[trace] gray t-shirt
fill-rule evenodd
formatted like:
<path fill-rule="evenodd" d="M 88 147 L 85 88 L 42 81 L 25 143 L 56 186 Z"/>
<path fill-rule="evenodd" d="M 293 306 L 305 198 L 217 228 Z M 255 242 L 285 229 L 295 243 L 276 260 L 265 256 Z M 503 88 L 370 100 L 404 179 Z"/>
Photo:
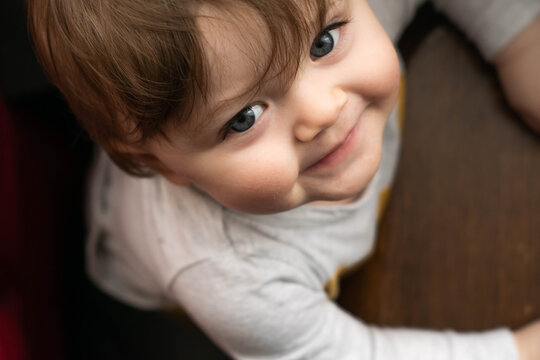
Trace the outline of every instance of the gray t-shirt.
<path fill-rule="evenodd" d="M 353 266 L 369 255 L 375 241 L 377 217 L 392 180 L 399 150 L 399 110 L 395 108 L 384 132 L 382 163 L 376 175 L 359 199 L 353 203 L 339 206 L 321 207 L 309 205 L 274 215 L 246 215 L 227 209 L 196 188 L 174 186 L 160 176 L 149 179 L 134 178 L 120 171 L 102 151 L 99 155 L 93 173 L 89 196 L 88 270 L 91 277 L 103 290 L 124 301 L 142 308 L 159 308 L 181 306 L 210 337 L 235 359 L 461 359 L 517 359 L 518 355 L 510 332 L 506 329 L 466 334 L 407 329 L 385 329 L 365 324 L 338 307 L 325 291 L 342 269 Z M 454 1 L 436 1 L 439 7 L 463 23 L 471 38 L 477 39 L 484 54 L 489 58 L 540 12 L 540 2 L 508 0 Z M 394 42 L 421 1 L 401 0 L 371 0 L 372 6 Z M 506 18 L 505 26 L 493 25 Z"/>

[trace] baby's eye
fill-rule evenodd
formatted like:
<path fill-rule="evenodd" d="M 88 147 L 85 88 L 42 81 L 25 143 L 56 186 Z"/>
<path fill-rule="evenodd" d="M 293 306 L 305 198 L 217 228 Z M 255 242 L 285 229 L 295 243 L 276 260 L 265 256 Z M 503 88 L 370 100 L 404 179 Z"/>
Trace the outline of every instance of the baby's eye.
<path fill-rule="evenodd" d="M 232 118 L 230 122 L 230 129 L 236 132 L 244 132 L 250 129 L 255 123 L 264 111 L 264 106 L 259 104 L 254 105 L 250 105 L 243 109 Z"/>
<path fill-rule="evenodd" d="M 337 44 L 339 40 L 340 35 L 340 31 L 339 27 L 343 24 L 336 24 L 324 30 L 315 40 L 312 45 L 310 50 L 310 54 L 313 59 L 317 59 L 325 56 L 333 50 Z"/>

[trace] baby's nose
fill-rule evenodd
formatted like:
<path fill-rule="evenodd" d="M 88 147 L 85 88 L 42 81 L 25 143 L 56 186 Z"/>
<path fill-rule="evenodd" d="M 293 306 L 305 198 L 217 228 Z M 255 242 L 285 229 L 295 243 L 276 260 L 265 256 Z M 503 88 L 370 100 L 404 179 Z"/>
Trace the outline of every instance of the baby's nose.
<path fill-rule="evenodd" d="M 334 88 L 324 91 L 320 89 L 313 89 L 298 97 L 297 102 L 298 110 L 295 126 L 295 135 L 298 140 L 302 142 L 309 142 L 326 129 L 332 126 L 338 119 L 343 108 L 347 101 L 347 95 L 341 88 Z"/>

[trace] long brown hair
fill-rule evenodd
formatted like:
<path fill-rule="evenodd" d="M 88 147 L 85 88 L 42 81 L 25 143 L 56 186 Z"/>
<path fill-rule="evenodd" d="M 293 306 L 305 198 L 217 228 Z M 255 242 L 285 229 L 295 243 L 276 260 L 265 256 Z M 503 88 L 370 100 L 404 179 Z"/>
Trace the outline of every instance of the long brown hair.
<path fill-rule="evenodd" d="M 36 53 L 48 75 L 64 95 L 75 115 L 92 138 L 103 147 L 120 167 L 131 174 L 148 175 L 147 168 L 120 150 L 119 144 L 137 144 L 158 136 L 166 136 L 162 129 L 172 121 L 180 124 L 190 117 L 197 103 L 205 100 L 209 85 L 208 76 L 208 64 L 197 23 L 198 9 L 201 3 L 227 10 L 232 5 L 241 4 L 255 10 L 266 25 L 272 41 L 262 77 L 253 82 L 255 86 L 268 75 L 271 68 L 278 67 L 281 73 L 292 79 L 298 70 L 301 58 L 311 42 L 311 36 L 322 29 L 327 9 L 326 0 L 28 0 L 28 13 L 30 32 L 33 39 Z"/>

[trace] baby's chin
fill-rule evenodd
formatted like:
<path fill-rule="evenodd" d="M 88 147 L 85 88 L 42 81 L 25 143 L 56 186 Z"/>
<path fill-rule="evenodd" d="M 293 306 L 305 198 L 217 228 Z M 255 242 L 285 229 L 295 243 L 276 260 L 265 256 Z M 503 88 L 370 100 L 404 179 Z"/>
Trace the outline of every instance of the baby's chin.
<path fill-rule="evenodd" d="M 289 194 L 289 197 L 285 196 L 279 200 L 275 199 L 272 201 L 263 201 L 260 199 L 254 199 L 250 200 L 245 198 L 242 202 L 219 202 L 224 206 L 235 211 L 248 214 L 259 215 L 269 215 L 289 211 L 305 205 L 312 206 L 336 206 L 351 203 L 357 200 L 365 190 L 361 189 L 360 191 L 356 191 L 352 194 L 330 197 L 321 195 L 308 197 L 303 194 Z"/>
<path fill-rule="evenodd" d="M 307 202 L 292 203 L 288 201 L 280 201 L 264 202 L 255 200 L 253 201 L 244 201 L 240 203 L 236 202 L 231 203 L 229 202 L 221 202 L 221 204 L 228 208 L 238 212 L 249 214 L 258 215 L 267 215 L 279 213 L 291 210 L 301 206 Z"/>
<path fill-rule="evenodd" d="M 333 206 L 351 203 L 357 200 L 364 192 L 376 174 L 380 164 L 380 151 L 374 151 L 371 156 L 362 158 L 359 164 L 355 164 L 354 168 L 345 179 L 335 178 L 330 181 L 307 181 L 285 182 L 278 186 L 254 187 L 242 189 L 237 189 L 226 192 L 209 193 L 213 198 L 227 208 L 243 213 L 258 215 L 271 214 L 289 211 L 304 205 Z"/>

